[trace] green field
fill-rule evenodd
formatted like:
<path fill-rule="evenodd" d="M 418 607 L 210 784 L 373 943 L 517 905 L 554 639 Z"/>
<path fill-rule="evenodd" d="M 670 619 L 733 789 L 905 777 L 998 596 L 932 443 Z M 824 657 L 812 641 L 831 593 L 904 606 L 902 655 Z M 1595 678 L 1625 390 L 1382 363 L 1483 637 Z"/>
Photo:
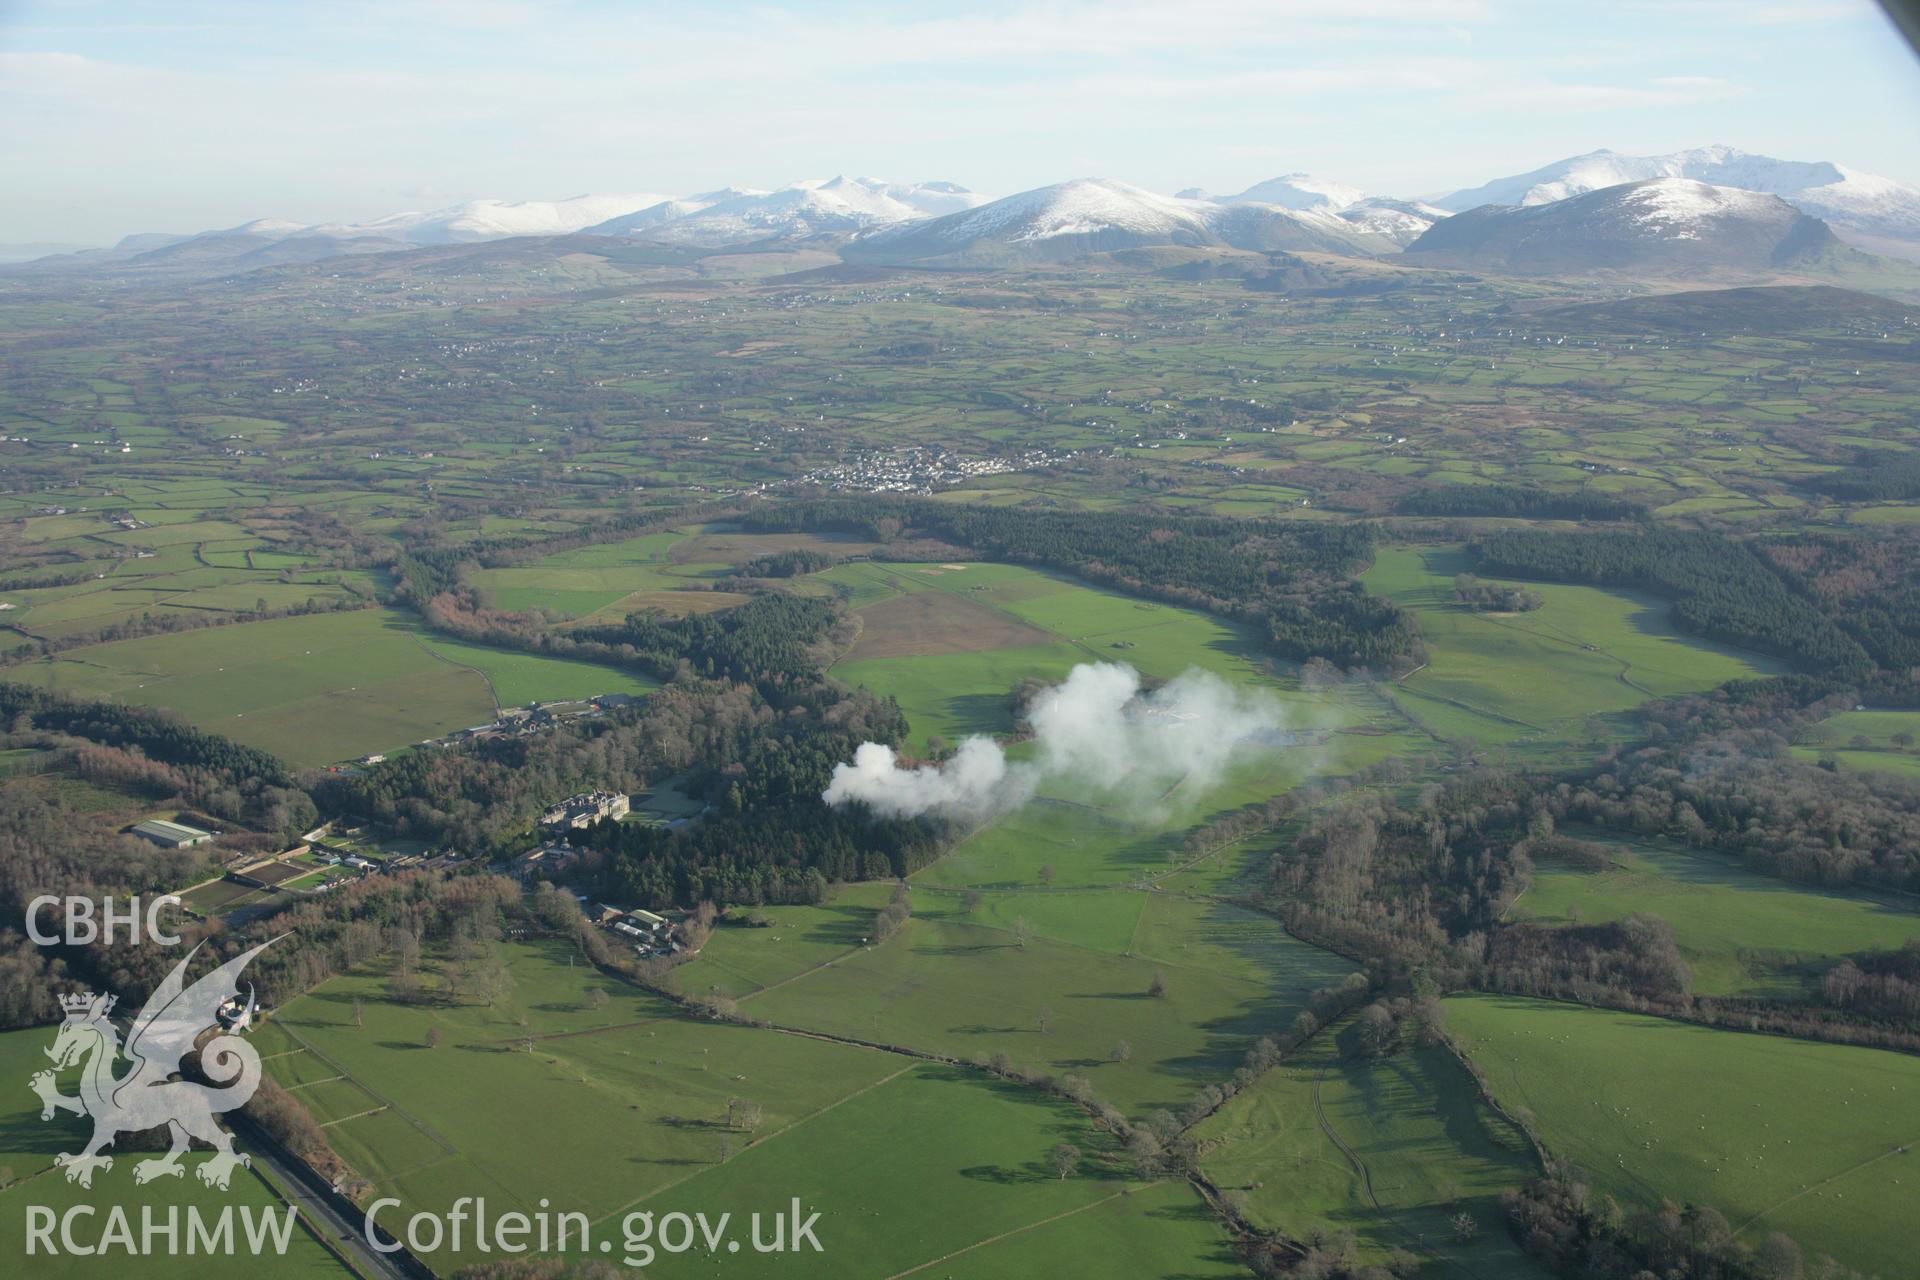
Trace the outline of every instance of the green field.
<path fill-rule="evenodd" d="M 825 1258 L 741 1260 L 743 1274 L 816 1274 L 890 1276 L 925 1268 L 925 1275 L 1040 1275 L 1024 1242 L 1030 1237 L 1047 1252 L 1091 1250 L 1121 1273 L 1140 1274 L 1124 1243 L 1144 1248 L 1156 1275 L 1234 1275 L 1225 1235 L 1191 1188 L 1175 1180 L 1139 1185 L 1104 1161 L 1102 1145 L 1076 1110 L 1023 1089 L 950 1068 L 918 1064 L 720 1165 L 702 1169 L 657 1195 L 639 1198 L 634 1207 L 664 1211 L 676 1205 L 745 1215 L 784 1204 L 793 1194 L 822 1213 L 819 1230 Z M 1044 1166 L 1048 1147 L 1071 1141 L 1086 1157 L 1075 1176 L 1061 1180 Z M 1180 1229 L 1162 1233 L 1159 1222 L 1171 1218 Z M 1112 1238 L 1107 1224 L 1118 1224 L 1125 1236 Z"/>
<path fill-rule="evenodd" d="M 90 1189 L 68 1182 L 53 1160 L 60 1152 L 79 1152 L 91 1131 L 91 1122 L 62 1111 L 43 1123 L 38 1098 L 25 1087 L 30 1076 L 48 1065 L 42 1051 L 53 1044 L 54 1026 L 0 1032 L 0 1074 L 14 1084 L 0 1113 L 0 1248 L 17 1260 L 17 1275 L 37 1277 L 95 1277 L 110 1267 L 123 1267 L 158 1276 L 256 1278 L 269 1266 L 274 1277 L 347 1277 L 353 1275 L 302 1223 L 295 1225 L 286 1254 L 257 1259 L 250 1253 L 185 1256 L 159 1256 L 139 1260 L 123 1252 L 100 1257 L 40 1256 L 25 1261 L 27 1205 L 46 1206 L 58 1214 L 80 1205 L 96 1206 L 96 1214 L 75 1227 L 80 1240 L 100 1237 L 109 1205 L 124 1206 L 138 1235 L 141 1206 L 176 1207 L 184 1214 L 191 1206 L 212 1217 L 225 1205 L 264 1211 L 284 1204 L 259 1170 L 236 1169 L 226 1192 L 200 1184 L 192 1171 L 202 1158 L 192 1154 L 183 1159 L 187 1174 L 139 1185 L 133 1180 L 136 1163 L 161 1153 L 132 1151 L 120 1144 L 108 1150 L 115 1166 L 96 1172 Z M 60 1077 L 62 1093 L 75 1092 L 79 1068 Z M 243 1230 L 236 1214 L 235 1232 Z"/>
<path fill-rule="evenodd" d="M 1529 1111 L 1550 1151 L 1579 1167 L 1594 1186 L 1644 1208 L 1664 1198 L 1713 1206 L 1725 1214 L 1742 1240 L 1784 1230 L 1812 1253 L 1827 1253 L 1850 1266 L 1887 1276 L 1905 1274 L 1920 1243 L 1920 1219 L 1912 1213 L 1915 1179 L 1911 1151 L 1920 1138 L 1920 1060 L 1896 1053 L 1720 1030 L 1630 1014 L 1519 998 L 1457 997 L 1446 1000 L 1449 1029 L 1472 1056 L 1505 1106 Z"/>
<path fill-rule="evenodd" d="M 897 698 L 907 713 L 917 746 L 934 734 L 955 742 L 965 734 L 1005 732 L 1012 727 L 1007 695 L 1024 678 L 1060 679 L 1077 664 L 1092 661 L 1125 662 L 1150 677 L 1165 679 L 1197 666 L 1241 683 L 1262 679 L 1256 644 L 1244 631 L 1208 615 L 1103 591 L 1064 576 L 1012 565 L 969 563 L 961 566 L 853 564 L 817 576 L 849 589 L 853 603 L 869 611 L 902 594 L 935 591 L 953 594 L 981 617 L 981 644 L 990 644 L 1001 632 L 991 627 L 995 614 L 1025 625 L 1048 642 L 1009 648 L 970 645 L 964 624 L 932 634 L 916 632 L 899 638 L 899 647 L 932 646 L 898 656 L 862 659 L 860 650 L 881 638 L 877 627 L 864 632 L 852 655 L 832 669 L 837 679 Z"/>
<path fill-rule="evenodd" d="M 1848 770 L 1881 772 L 1909 778 L 1920 778 L 1920 752 L 1913 740 L 1920 737 L 1920 712 L 1903 710 L 1856 710 L 1843 712 L 1808 728 L 1798 739 L 1792 754 L 1804 760 L 1817 761 L 1830 758 Z"/>
<path fill-rule="evenodd" d="M 593 663 L 464 643 L 422 632 L 421 641 L 435 655 L 454 665 L 476 670 L 486 678 L 498 705 L 504 708 L 539 702 L 575 701 L 607 694 L 641 695 L 658 687 L 657 682 L 631 671 Z"/>
<path fill-rule="evenodd" d="M 837 1267 L 850 1274 L 890 1274 L 1031 1230 L 1075 1238 L 1068 1216 L 1116 1217 L 1134 1233 L 1151 1224 L 1103 1203 L 1131 1189 L 1082 1112 L 1034 1092 L 919 1059 L 754 1028 L 689 1021 L 655 998 L 606 981 L 557 943 L 506 947 L 510 986 L 490 1004 L 395 1005 L 377 966 L 332 981 L 291 1003 L 255 1036 L 271 1073 L 323 1122 L 337 1151 L 379 1188 L 413 1208 L 448 1205 L 460 1195 L 484 1194 L 501 1208 L 530 1209 L 541 1196 L 615 1233 L 629 1211 L 771 1212 L 796 1195 L 823 1214 L 818 1233 Z M 1188 1223 L 1151 1246 L 1170 1265 L 1220 1273 L 1226 1241 L 1190 1191 L 1177 1185 L 1149 1191 L 1152 1215 L 1176 1214 Z M 1048 1147 L 1069 1139 L 1088 1156 L 1081 1175 L 1061 1182 L 1042 1167 Z M 769 942 L 814 923 L 810 909 L 785 908 L 770 929 L 719 932 Z M 752 1134 L 728 1128 L 724 1113 L 735 1096 L 761 1104 L 765 1118 Z M 441 1267 L 474 1260 L 445 1254 L 431 1259 Z M 424 1046 L 430 1025 L 445 1038 L 434 1048 Z"/>
<path fill-rule="evenodd" d="M 695 529 L 673 530 L 564 550 L 525 565 L 477 570 L 470 579 L 499 609 L 544 611 L 594 622 L 615 621 L 631 612 L 653 609 L 676 615 L 730 607 L 748 598 L 738 592 L 714 590 L 713 581 L 753 557 L 798 547 L 821 549 L 836 555 L 862 554 L 875 544 L 848 538 L 823 538 L 806 535 L 747 535 L 712 525 Z"/>
<path fill-rule="evenodd" d="M 493 720 L 496 688 L 504 706 L 531 700 L 575 698 L 591 693 L 645 692 L 653 683 L 610 667 L 424 638 L 415 622 L 389 610 L 360 610 L 258 622 L 121 641 L 75 649 L 13 669 L 12 678 L 67 693 L 106 697 L 172 709 L 202 727 L 268 750 L 297 765 L 316 765 L 405 746 L 425 738 Z"/>
<path fill-rule="evenodd" d="M 1875 948 L 1895 949 L 1920 933 L 1920 913 L 1913 902 L 1795 884 L 1756 874 L 1728 861 L 1659 845 L 1612 846 L 1613 867 L 1589 873 L 1545 862 L 1536 866 L 1530 888 L 1512 907 L 1510 918 L 1553 924 L 1609 922 L 1640 911 L 1668 921 L 1693 977 L 1692 990 L 1697 994 L 1794 997 L 1817 985 L 1819 974 L 1843 957 Z"/>
<path fill-rule="evenodd" d="M 1452 603 L 1452 577 L 1473 568 L 1471 558 L 1456 547 L 1386 547 L 1362 580 L 1371 590 L 1417 610 L 1430 664 L 1394 685 L 1410 712 L 1445 737 L 1472 736 L 1486 742 L 1567 739 L 1579 734 L 1587 717 L 1626 711 L 1647 700 L 1782 670 L 1774 661 L 1682 635 L 1669 623 L 1667 603 L 1646 595 L 1582 586 L 1528 584 L 1546 601 L 1539 610 L 1509 615 L 1477 613 Z"/>
<path fill-rule="evenodd" d="M 1444 1049 L 1409 1049 L 1379 1061 L 1355 1061 L 1332 1043 L 1337 1027 L 1293 1060 L 1274 1069 L 1195 1129 L 1194 1137 L 1207 1148 L 1203 1169 L 1219 1188 L 1240 1195 L 1253 1221 L 1297 1239 L 1352 1231 L 1365 1257 L 1378 1260 L 1395 1251 L 1410 1251 L 1427 1261 L 1422 1274 L 1500 1277 L 1541 1275 L 1502 1231 L 1497 1196 L 1538 1171 L 1524 1135 L 1484 1104 L 1463 1067 Z M 1481 1234 L 1469 1245 L 1455 1243 L 1450 1220 L 1463 1211 L 1480 1223 Z"/>
<path fill-rule="evenodd" d="M 1095 929 L 1113 935 L 1097 911 L 1081 909 L 1051 916 L 1052 937 L 1035 933 L 1023 948 L 1011 928 L 946 912 L 915 917 L 897 936 L 878 946 L 865 947 L 742 1000 L 742 1010 L 784 1026 L 813 1028 L 971 1059 L 1004 1053 L 1016 1065 L 1085 1075 L 1099 1095 L 1131 1113 L 1185 1106 L 1200 1089 L 1231 1074 L 1253 1038 L 1287 1027 L 1313 990 L 1336 985 L 1351 969 L 1334 958 L 1289 938 L 1275 922 L 1224 907 L 1160 908 L 1168 913 L 1166 929 L 1190 938 L 1222 924 L 1240 931 L 1186 950 L 1156 938 L 1152 956 L 1105 949 L 1082 939 Z M 1169 994 L 1159 999 L 1147 994 L 1157 972 L 1165 977 Z M 1132 1049 L 1128 1061 L 1112 1061 L 1113 1049 L 1123 1039 Z"/>

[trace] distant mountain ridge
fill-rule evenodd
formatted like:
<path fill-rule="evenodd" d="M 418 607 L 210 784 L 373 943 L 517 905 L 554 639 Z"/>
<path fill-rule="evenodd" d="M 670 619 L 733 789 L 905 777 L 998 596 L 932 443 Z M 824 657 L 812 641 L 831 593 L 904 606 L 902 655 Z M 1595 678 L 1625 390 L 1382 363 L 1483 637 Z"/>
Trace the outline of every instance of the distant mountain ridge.
<path fill-rule="evenodd" d="M 848 245 L 847 256 L 868 260 L 987 265 L 1005 263 L 1060 261 L 1095 253 L 1156 246 L 1221 247 L 1265 251 L 1312 251 L 1367 254 L 1393 251 L 1395 242 L 1357 227 L 1337 213 L 1321 210 L 1291 210 L 1261 203 L 1229 203 L 1162 195 L 1111 179 L 1085 178 L 1043 187 L 938 218 L 883 228 Z"/>
<path fill-rule="evenodd" d="M 1652 156 L 1630 156 L 1604 149 L 1557 161 L 1532 171 L 1459 190 L 1433 200 L 1434 205 L 1456 212 L 1487 204 L 1527 206 L 1558 201 L 1599 189 L 1655 178 L 1682 178 L 1778 196 L 1802 211 L 1825 220 L 1844 236 L 1870 247 L 1920 256 L 1920 187 L 1828 162 L 1786 161 L 1725 146 L 1711 146 Z"/>
<path fill-rule="evenodd" d="M 1405 251 L 1408 259 L 1432 264 L 1520 274 L 1555 274 L 1632 270 L 1698 274 L 1718 271 L 1767 272 L 1817 266 L 1834 253 L 1849 253 L 1823 221 L 1799 211 L 1778 196 L 1680 178 L 1659 178 L 1621 184 L 1547 203 L 1479 206 L 1436 223 Z"/>
<path fill-rule="evenodd" d="M 1652 272 L 1801 270 L 1824 260 L 1853 283 L 1870 283 L 1885 265 L 1843 251 L 1832 233 L 1877 252 L 1920 254 L 1920 189 L 1825 162 L 1784 161 L 1722 147 L 1706 147 L 1657 157 L 1596 151 L 1426 202 L 1373 195 L 1350 183 L 1295 171 L 1219 196 L 1190 188 L 1173 197 L 1108 178 L 1078 178 L 997 199 L 947 181 L 907 182 L 848 176 L 798 181 L 774 190 L 731 187 L 684 196 L 643 193 L 583 195 L 556 201 L 479 200 L 358 222 L 312 223 L 270 217 L 194 235 L 144 234 L 126 237 L 117 246 L 5 265 L 6 271 L 211 274 L 423 249 L 471 250 L 498 241 L 525 240 L 535 253 L 565 253 L 571 239 L 646 245 L 671 255 L 803 244 L 865 268 L 922 264 L 969 268 L 1064 262 L 1093 255 L 1213 250 L 1401 259 L 1409 264 L 1527 273 L 1645 270 Z"/>
<path fill-rule="evenodd" d="M 668 203 L 588 228 L 598 234 L 638 235 L 667 243 L 711 247 L 770 239 L 793 239 L 852 232 L 964 210 L 987 202 L 991 198 L 947 182 L 903 184 L 843 176 L 824 181 L 805 181 L 774 192 L 735 191 Z"/>

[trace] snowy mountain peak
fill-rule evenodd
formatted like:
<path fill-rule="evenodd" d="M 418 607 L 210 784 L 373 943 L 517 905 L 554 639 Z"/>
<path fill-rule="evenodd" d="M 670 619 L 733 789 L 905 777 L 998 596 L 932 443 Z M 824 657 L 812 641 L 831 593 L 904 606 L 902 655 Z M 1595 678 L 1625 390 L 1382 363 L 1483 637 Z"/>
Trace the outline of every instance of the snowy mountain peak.
<path fill-rule="evenodd" d="M 1434 264 L 1526 274 L 1554 274 L 1614 271 L 1695 277 L 1702 272 L 1766 273 L 1821 269 L 1834 252 L 1847 253 L 1824 222 L 1802 213 L 1777 195 L 1674 177 L 1662 177 L 1619 184 L 1555 201 L 1522 205 L 1482 205 L 1437 222 L 1406 250 L 1408 257 Z"/>
<path fill-rule="evenodd" d="M 1698 238 L 1706 226 L 1718 218 L 1765 217 L 1779 209 L 1779 198 L 1768 194 L 1716 185 L 1685 178 L 1661 178 L 1630 184 L 1620 193 L 1619 204 L 1654 233 L 1676 238 Z"/>
<path fill-rule="evenodd" d="M 1830 222 L 1836 230 L 1867 247 L 1920 254 L 1920 188 L 1830 162 L 1779 160 L 1722 144 L 1651 156 L 1630 156 L 1604 149 L 1561 160 L 1529 172 L 1453 192 L 1434 202 L 1454 212 L 1488 204 L 1541 205 L 1625 183 L 1661 178 L 1680 178 L 1780 196 L 1802 211 Z"/>
<path fill-rule="evenodd" d="M 405 212 L 359 224 L 322 224 L 302 229 L 307 233 L 340 238 L 367 236 L 393 238 L 416 244 L 466 243 L 514 236 L 571 234 L 610 217 L 658 204 L 667 197 L 656 194 L 630 194 L 622 195 L 584 195 L 557 201 L 510 201 L 480 199 L 428 212 Z"/>
<path fill-rule="evenodd" d="M 1264 203 L 1290 209 L 1337 211 L 1348 208 L 1365 198 L 1366 193 L 1359 188 L 1303 173 L 1291 173 L 1259 183 L 1236 195 L 1217 198 L 1219 203 Z"/>
<path fill-rule="evenodd" d="M 1390 251 L 1396 244 L 1325 210 L 1291 210 L 1260 203 L 1224 204 L 1156 193 L 1115 179 L 1081 178 L 1028 191 L 927 222 L 880 229 L 855 242 L 854 255 L 894 261 L 953 259 L 979 262 L 1058 261 L 1093 254 L 1156 246 L 1234 248 L 1270 252 L 1374 253 Z"/>
<path fill-rule="evenodd" d="M 988 198 L 949 182 L 918 184 L 841 176 L 804 180 L 772 192 L 741 192 L 667 218 L 654 219 L 650 209 L 644 227 L 638 219 L 621 228 L 608 223 L 602 229 L 609 234 L 640 234 L 664 242 L 697 246 L 716 246 L 760 240 L 855 232 L 878 226 L 915 221 L 985 204 Z"/>
<path fill-rule="evenodd" d="M 1092 234 L 1106 229 L 1146 234 L 1164 234 L 1182 230 L 1205 231 L 1207 220 L 1207 203 L 1159 195 L 1117 180 L 1086 177 L 1025 192 L 993 203 L 941 230 L 948 239 L 962 239 L 1017 224 L 1016 240 L 1042 240 L 1057 236 Z"/>

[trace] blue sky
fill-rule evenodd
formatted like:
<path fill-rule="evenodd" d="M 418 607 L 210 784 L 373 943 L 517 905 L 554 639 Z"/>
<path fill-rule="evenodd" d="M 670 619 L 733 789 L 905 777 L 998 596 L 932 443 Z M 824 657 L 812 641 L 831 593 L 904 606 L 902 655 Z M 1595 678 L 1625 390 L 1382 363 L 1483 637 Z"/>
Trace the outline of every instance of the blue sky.
<path fill-rule="evenodd" d="M 1081 175 L 1116 177 L 1158 190 L 1235 190 L 1280 173 L 1303 170 L 1390 195 L 1429 195 L 1603 146 L 1639 154 L 1718 142 L 1788 158 L 1825 159 L 1920 183 L 1920 66 L 1872 4 L 1854 0 L 1164 0 L 1136 3 L 521 3 L 516 0 L 258 0 L 245 4 L 111 0 L 0 0 L 0 240 L 108 241 L 135 230 L 191 231 L 266 216 L 350 220 L 477 197 L 556 198 L 590 191 L 685 193 L 729 184 L 767 187 L 842 172 L 906 179 L 950 179 L 997 195 Z"/>

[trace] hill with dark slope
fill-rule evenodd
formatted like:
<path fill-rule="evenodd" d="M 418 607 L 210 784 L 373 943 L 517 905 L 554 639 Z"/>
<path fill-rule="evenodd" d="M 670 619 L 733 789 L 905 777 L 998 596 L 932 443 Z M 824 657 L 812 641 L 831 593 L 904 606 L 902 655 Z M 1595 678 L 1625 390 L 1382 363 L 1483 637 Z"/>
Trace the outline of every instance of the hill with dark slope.
<path fill-rule="evenodd" d="M 1779 197 L 1681 179 L 1658 179 L 1607 188 L 1553 203 L 1524 206 L 1482 206 L 1438 222 L 1404 251 L 1410 262 L 1525 275 L 1577 274 L 1598 271 L 1640 271 L 1657 273 L 1772 272 L 1824 269 L 1841 257 L 1855 257 L 1820 220 L 1801 213 Z"/>

